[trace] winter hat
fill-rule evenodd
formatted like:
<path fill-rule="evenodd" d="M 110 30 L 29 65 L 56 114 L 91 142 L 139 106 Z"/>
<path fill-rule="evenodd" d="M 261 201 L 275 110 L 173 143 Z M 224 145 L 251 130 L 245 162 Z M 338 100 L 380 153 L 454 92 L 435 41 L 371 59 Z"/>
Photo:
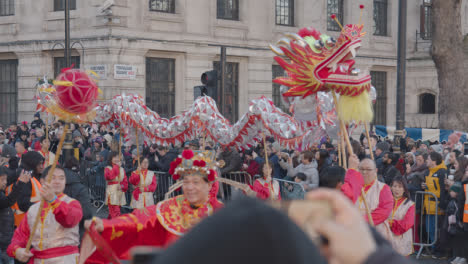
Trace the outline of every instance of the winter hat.
<path fill-rule="evenodd" d="M 44 162 L 44 157 L 39 153 L 34 151 L 30 151 L 28 152 L 23 154 L 21 158 L 21 164 L 24 169 L 34 171 L 38 165 Z"/>
<path fill-rule="evenodd" d="M 253 150 L 249 149 L 248 149 L 244 151 L 244 155 L 247 155 L 252 156 Z"/>
<path fill-rule="evenodd" d="M 273 143 L 272 144 L 272 148 L 275 150 L 279 150 L 277 151 L 281 150 L 281 148 L 280 144 L 276 141 Z"/>
<path fill-rule="evenodd" d="M 460 183 L 459 182 L 455 182 L 450 188 L 450 191 L 452 191 L 459 194 L 460 192 L 461 194 L 462 188 L 462 187 Z"/>
<path fill-rule="evenodd" d="M 385 152 L 389 151 L 389 144 L 386 142 L 380 142 L 376 144 L 376 149 L 379 149 L 383 151 L 381 152 Z"/>
<path fill-rule="evenodd" d="M 104 140 L 106 140 L 108 145 L 111 145 L 112 141 L 112 136 L 109 134 L 107 134 L 103 136 Z"/>
<path fill-rule="evenodd" d="M 10 145 L 4 144 L 2 150 L 2 157 L 9 158 L 15 157 L 17 153 L 16 152 L 15 148 L 11 147 Z"/>
<path fill-rule="evenodd" d="M 434 150 L 436 152 L 440 154 L 441 154 L 443 153 L 443 149 L 442 145 L 438 144 L 436 145 L 431 145 L 430 148 Z"/>
<path fill-rule="evenodd" d="M 36 117 L 40 118 L 40 112 L 36 112 L 34 115 L 34 117 Z"/>
<path fill-rule="evenodd" d="M 80 137 L 81 137 L 81 134 L 79 130 L 75 130 L 74 132 L 73 130 L 72 136 L 73 138 Z"/>

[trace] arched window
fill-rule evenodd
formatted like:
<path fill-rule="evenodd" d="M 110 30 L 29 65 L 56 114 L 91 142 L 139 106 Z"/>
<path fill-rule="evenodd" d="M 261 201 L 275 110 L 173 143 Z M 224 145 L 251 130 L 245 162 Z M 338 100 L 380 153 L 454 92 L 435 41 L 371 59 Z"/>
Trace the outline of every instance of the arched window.
<path fill-rule="evenodd" d="M 419 113 L 424 114 L 435 114 L 436 110 L 436 106 L 435 105 L 436 99 L 434 94 L 426 93 L 422 93 L 424 94 L 419 95 Z"/>

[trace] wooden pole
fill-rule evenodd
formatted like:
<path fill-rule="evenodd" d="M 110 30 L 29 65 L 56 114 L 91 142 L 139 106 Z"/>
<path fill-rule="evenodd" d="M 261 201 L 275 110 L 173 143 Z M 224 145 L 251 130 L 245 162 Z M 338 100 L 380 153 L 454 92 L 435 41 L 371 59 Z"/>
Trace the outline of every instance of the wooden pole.
<path fill-rule="evenodd" d="M 341 132 L 339 132 L 338 135 L 338 141 L 337 139 L 338 143 L 337 147 L 338 149 L 338 155 L 339 165 L 341 168 L 342 164 L 342 155 L 341 151 L 342 153 L 341 146 Z"/>
<path fill-rule="evenodd" d="M 350 142 L 348 133 L 345 125 L 344 123 L 341 119 L 339 120 L 343 136 L 345 140 L 347 148 L 348 148 L 349 155 L 353 155 L 354 153 Z M 338 112 L 341 110 L 339 109 L 338 108 L 338 101 L 336 95 L 334 91 L 332 91 L 332 93 L 334 101 L 336 107 L 336 111 Z"/>
<path fill-rule="evenodd" d="M 137 127 L 135 127 L 136 137 L 137 154 L 137 160 L 139 169 L 140 167 L 140 157 L 139 144 L 139 140 L 138 131 Z"/>
<path fill-rule="evenodd" d="M 366 212 L 369 220 L 369 224 L 372 226 L 375 226 L 372 218 L 371 213 L 366 200 L 366 195 L 363 189 L 361 189 L 361 196 L 365 206 Z"/>
<path fill-rule="evenodd" d="M 341 136 L 340 138 L 341 142 L 341 146 L 342 150 L 341 148 L 342 160 L 343 168 L 347 169 L 347 159 L 345 146 L 344 139 L 343 133 L 344 135 L 343 129 L 341 129 Z"/>
<path fill-rule="evenodd" d="M 118 148 L 119 154 L 119 159 L 122 163 L 122 156 L 121 158 L 122 151 L 121 153 L 122 139 L 122 130 L 120 127 L 119 132 L 119 144 Z"/>
<path fill-rule="evenodd" d="M 51 168 L 48 172 L 46 179 L 46 183 L 50 184 L 54 172 L 60 156 L 63 145 L 65 138 L 66 132 L 68 128 L 68 124 L 66 124 L 62 133 L 56 152 L 55 158 Z M 40 203 L 40 206 L 33 225 L 26 247 L 26 251 L 29 252 L 31 247 L 32 239 L 33 238 L 37 228 L 44 205 L 45 201 L 42 199 Z"/>
<path fill-rule="evenodd" d="M 370 156 L 372 160 L 374 160 L 373 147 L 371 142 L 369 132 L 368 125 L 369 124 L 365 123 L 364 122 L 366 135 L 368 141 Z"/>
<path fill-rule="evenodd" d="M 46 115 L 45 122 L 46 120 L 45 127 L 46 125 L 45 132 L 45 136 L 48 140 L 49 139 L 48 128 L 48 120 L 49 118 L 48 113 L 46 110 Z"/>
<path fill-rule="evenodd" d="M 269 163 L 268 154 L 266 146 L 266 138 L 263 132 L 262 133 L 264 147 L 265 161 L 267 166 L 269 167 Z"/>
<path fill-rule="evenodd" d="M 201 151 L 205 151 L 206 143 L 206 128 L 204 124 L 203 126 L 202 135 L 203 141 Z"/>

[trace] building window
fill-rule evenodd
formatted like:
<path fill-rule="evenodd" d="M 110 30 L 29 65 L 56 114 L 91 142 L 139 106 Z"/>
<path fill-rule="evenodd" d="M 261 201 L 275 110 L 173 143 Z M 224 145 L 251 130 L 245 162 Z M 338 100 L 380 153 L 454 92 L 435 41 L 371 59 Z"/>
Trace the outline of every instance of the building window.
<path fill-rule="evenodd" d="M 276 24 L 279 25 L 290 26 L 294 26 L 294 0 L 276 0 L 276 9 L 275 7 L 276 13 Z"/>
<path fill-rule="evenodd" d="M 67 68 L 73 66 L 73 68 L 78 69 L 80 68 L 80 56 L 71 56 L 70 59 L 70 65 L 66 65 L 66 62 L 64 57 L 55 57 L 54 60 L 54 76 L 56 77 L 60 74 L 62 69 Z"/>
<path fill-rule="evenodd" d="M 150 0 L 149 3 L 149 7 L 150 11 L 164 12 L 169 13 L 175 13 L 175 0 Z"/>
<path fill-rule="evenodd" d="M 8 125 L 12 122 L 17 122 L 17 104 L 18 78 L 17 74 L 18 60 L 0 60 L 0 123 L 4 125 Z"/>
<path fill-rule="evenodd" d="M 386 118 L 387 96 L 387 73 L 382 71 L 370 71 L 371 78 L 371 82 L 375 88 L 377 93 L 377 97 L 376 102 L 374 106 L 374 119 L 373 123 L 376 125 L 386 125 Z"/>
<path fill-rule="evenodd" d="M 435 114 L 436 112 L 436 107 L 435 102 L 436 104 L 436 99 L 435 95 L 428 93 L 424 93 L 420 95 L 419 96 L 419 113 L 424 114 Z"/>
<path fill-rule="evenodd" d="M 425 40 L 428 40 L 432 38 L 432 0 L 423 0 L 423 4 L 421 5 L 420 16 L 420 30 L 421 38 Z"/>
<path fill-rule="evenodd" d="M 146 58 L 146 106 L 156 112 L 162 117 L 167 118 L 172 118 L 175 114 L 175 59 L 165 58 Z"/>
<path fill-rule="evenodd" d="M 239 20 L 239 0 L 217 0 L 217 19 L 238 20 Z"/>
<path fill-rule="evenodd" d="M 280 87 L 282 86 L 276 83 L 272 83 L 272 100 L 276 107 L 280 108 L 283 112 L 288 113 L 289 113 L 288 107 L 285 106 L 282 102 L 281 98 L 281 94 Z M 279 77 L 285 76 L 285 72 L 283 68 L 279 65 L 273 65 L 272 68 L 272 79 Z"/>
<path fill-rule="evenodd" d="M 54 0 L 54 11 L 64 11 L 65 7 L 65 0 Z M 76 0 L 68 0 L 69 2 L 70 11 L 71 10 L 76 10 Z"/>
<path fill-rule="evenodd" d="M 14 15 L 14 0 L 0 0 L 0 16 L 9 16 Z"/>
<path fill-rule="evenodd" d="M 341 29 L 334 19 L 331 18 L 331 15 L 335 13 L 336 17 L 343 26 L 343 0 L 327 0 L 327 30 L 332 31 L 341 31 Z"/>
<path fill-rule="evenodd" d="M 388 4 L 387 0 L 374 0 L 374 10 L 373 15 L 374 19 L 375 27 L 374 35 L 383 36 L 387 36 L 387 10 Z"/>
<path fill-rule="evenodd" d="M 217 95 L 220 99 L 216 101 L 219 102 L 218 106 L 223 116 L 227 119 L 232 123 L 236 122 L 238 118 L 238 94 L 239 86 L 238 88 L 239 72 L 239 63 L 226 62 L 225 83 L 224 91 L 220 94 Z M 221 76 L 221 70 L 219 61 L 214 61 L 213 66 L 214 70 L 217 70 L 219 78 Z M 221 87 L 221 80 L 222 79 L 218 78 L 218 87 Z M 224 106 L 220 97 L 224 95 Z"/>

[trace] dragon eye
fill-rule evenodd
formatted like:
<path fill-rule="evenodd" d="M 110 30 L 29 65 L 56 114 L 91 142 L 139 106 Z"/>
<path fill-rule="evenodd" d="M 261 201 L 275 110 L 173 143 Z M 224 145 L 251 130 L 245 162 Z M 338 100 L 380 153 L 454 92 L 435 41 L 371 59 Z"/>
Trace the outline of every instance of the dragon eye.
<path fill-rule="evenodd" d="M 315 48 L 320 50 L 321 49 L 325 46 L 324 45 L 323 41 L 319 39 L 320 40 L 316 40 L 314 46 Z"/>
<path fill-rule="evenodd" d="M 336 42 L 336 40 L 332 37 L 331 37 L 327 39 L 326 42 L 327 46 L 331 47 L 335 46 Z"/>

